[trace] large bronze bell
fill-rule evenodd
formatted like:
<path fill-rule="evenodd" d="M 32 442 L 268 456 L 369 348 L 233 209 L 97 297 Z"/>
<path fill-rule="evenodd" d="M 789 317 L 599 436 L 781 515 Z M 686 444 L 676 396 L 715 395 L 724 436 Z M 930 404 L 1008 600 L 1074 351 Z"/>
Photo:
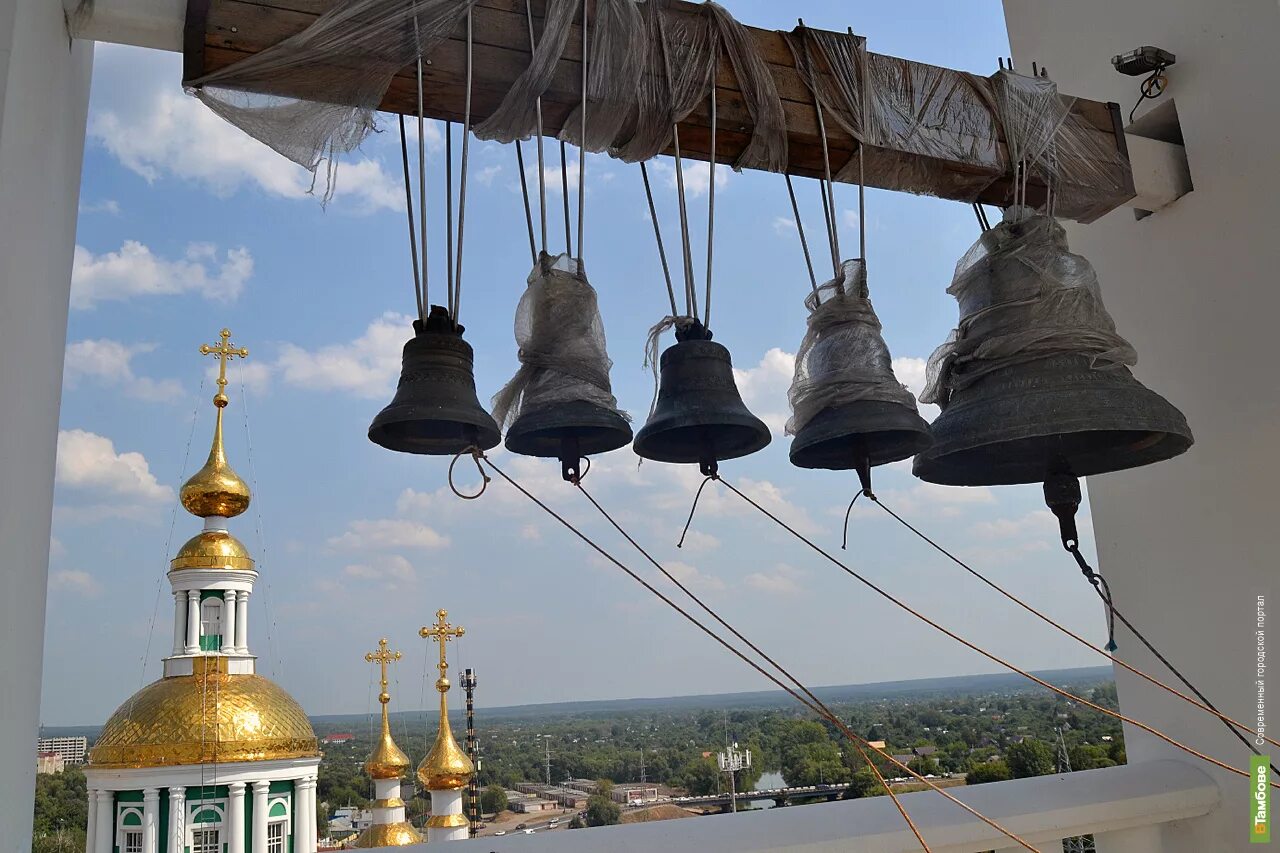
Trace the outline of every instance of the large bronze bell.
<path fill-rule="evenodd" d="M 927 423 L 920 417 L 913 397 L 894 377 L 890 354 L 867 293 L 865 264 L 859 259 L 843 263 L 840 277 L 822 286 L 805 299 L 809 310 L 808 331 L 797 356 L 796 377 L 789 394 L 793 407 L 793 422 L 799 422 L 790 450 L 790 463 L 806 469 L 857 470 L 865 492 L 871 493 L 870 468 L 912 457 L 933 444 Z M 820 404 L 817 414 L 807 414 Z"/>
<path fill-rule="evenodd" d="M 729 350 L 711 340 L 711 333 L 696 323 L 684 329 L 677 329 L 677 342 L 661 354 L 659 391 L 654 409 L 645 425 L 636 436 L 633 446 L 636 453 L 645 459 L 675 463 L 698 463 L 702 472 L 708 476 L 716 471 L 718 461 L 746 456 L 767 446 L 772 438 L 767 426 L 745 407 L 734 380 Z"/>
<path fill-rule="evenodd" d="M 524 409 L 508 430 L 505 441 L 506 448 L 512 452 L 530 456 L 561 459 L 566 479 L 577 473 L 581 458 L 615 450 L 628 444 L 632 438 L 631 426 L 619 413 L 585 401 L 572 401 Z"/>
<path fill-rule="evenodd" d="M 472 347 L 462 339 L 463 327 L 454 323 L 445 308 L 433 305 L 427 322 L 414 321 L 415 336 L 404 345 L 401 376 L 393 400 L 375 417 L 368 431 L 369 439 L 379 445 L 398 452 L 432 455 L 453 455 L 472 447 L 487 450 L 499 444 L 500 434 L 494 419 L 480 404 L 475 389 Z"/>
<path fill-rule="evenodd" d="M 1093 369 L 1085 356 L 1060 356 L 1003 368 L 956 393 L 931 427 L 935 444 L 915 458 L 913 473 L 925 481 L 949 485 L 993 485 L 1042 482 L 1052 474 L 1088 476 L 1132 468 L 1169 459 L 1186 451 L 1194 441 L 1185 417 L 1164 398 L 1141 385 L 1127 368 Z"/>
<path fill-rule="evenodd" d="M 1069 251 L 1062 226 L 1050 217 L 1011 207 L 1002 223 L 986 232 L 959 265 L 950 291 L 959 303 L 961 320 L 953 339 L 933 355 L 941 381 L 925 391 L 943 410 L 930 427 L 936 444 L 916 457 L 912 472 L 925 481 L 950 485 L 993 485 L 1042 482 L 1051 477 L 1096 475 L 1146 465 L 1182 454 L 1194 439 L 1184 417 L 1173 405 L 1135 380 L 1128 366 L 1137 360 L 1129 343 L 1119 336 L 1102 303 L 1096 274 L 1086 258 Z"/>

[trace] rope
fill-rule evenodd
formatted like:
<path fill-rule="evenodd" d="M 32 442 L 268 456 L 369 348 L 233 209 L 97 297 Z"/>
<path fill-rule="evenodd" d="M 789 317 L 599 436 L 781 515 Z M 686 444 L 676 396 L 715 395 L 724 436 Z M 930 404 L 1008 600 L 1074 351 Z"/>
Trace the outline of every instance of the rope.
<path fill-rule="evenodd" d="M 941 794 L 990 826 L 1018 843 L 1026 849 L 1036 851 L 1034 847 L 942 789 L 886 752 L 872 747 L 820 703 L 815 705 L 788 686 L 702 623 L 690 613 L 654 587 L 584 534 L 562 516 L 548 506 L 499 468 L 486 456 L 476 449 L 472 454 L 491 468 L 500 476 L 582 541 L 726 649 L 798 701 L 832 723 L 853 742 L 876 750 L 881 756 Z M 868 760 L 874 772 L 883 781 L 873 763 Z M 614 523 L 615 528 L 625 536 L 628 535 Z M 927 853 L 929 847 L 920 839 Z"/>
<path fill-rule="evenodd" d="M 715 474 L 706 476 L 697 491 L 680 538 L 677 544 L 677 548 L 682 548 L 694 516 L 700 498 L 704 489 L 709 482 L 718 477 Z"/>
<path fill-rule="evenodd" d="M 448 471 L 448 485 L 455 495 L 464 500 L 476 500 L 484 494 L 491 480 L 481 465 L 480 460 L 482 458 L 474 448 L 468 448 L 456 454 L 450 463 Z M 482 483 L 478 492 L 468 495 L 460 491 L 454 483 L 454 469 L 459 459 L 464 456 L 470 456 L 475 460 L 477 468 L 482 478 Z"/>
<path fill-rule="evenodd" d="M 1083 637 L 1003 588 L 950 552 L 884 504 L 877 496 L 873 501 L 902 525 L 937 551 L 987 586 L 1032 615 L 1063 633 L 1085 647 L 1105 656 L 1116 665 L 1155 686 L 1222 720 L 1255 754 L 1259 754 L 1253 745 L 1235 730 L 1253 732 L 1252 728 L 1223 714 L 1198 690 L 1113 606 L 1111 610 L 1157 658 L 1202 700 L 1203 704 L 1123 660 L 1107 654 Z M 1280 742 L 1270 738 L 1265 741 L 1280 747 Z"/>
<path fill-rule="evenodd" d="M 717 478 L 731 491 L 823 557 L 899 608 L 975 652 L 1000 665 L 1067 699 L 1078 702 L 1085 706 L 1138 728 L 1187 753 L 1235 775 L 1250 777 L 1248 772 L 1224 763 L 1181 742 L 1147 724 L 1057 687 L 1027 671 L 980 647 L 931 619 L 853 570 L 722 478 Z M 1280 788 L 1280 783 L 1271 783 L 1273 787 Z"/>

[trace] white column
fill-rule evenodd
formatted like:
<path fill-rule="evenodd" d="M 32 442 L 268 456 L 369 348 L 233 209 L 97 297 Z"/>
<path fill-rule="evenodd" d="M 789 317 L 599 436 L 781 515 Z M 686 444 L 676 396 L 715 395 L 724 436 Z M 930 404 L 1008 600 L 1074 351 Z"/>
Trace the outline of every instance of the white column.
<path fill-rule="evenodd" d="M 62 4 L 45 0 L 10 0 L 0 4 L 0 205 L 0 337 L 6 353 L 0 361 L 0 484 L 0 621 L 0 668 L 5 680 L 0 707 L 0 825 L 7 850 L 27 849 L 31 839 L 36 733 L 38 729 L 54 471 L 71 274 L 93 45 L 82 42 L 68 45 Z"/>
<path fill-rule="evenodd" d="M 458 790 L 432 791 L 431 792 L 431 815 L 427 823 L 427 842 L 466 840 L 469 834 L 469 824 L 463 814 L 462 791 Z"/>
<path fill-rule="evenodd" d="M 174 656 L 181 655 L 185 649 L 186 631 L 186 598 L 185 593 L 175 590 L 173 594 L 174 602 L 174 616 L 172 650 Z"/>
<path fill-rule="evenodd" d="M 251 853 L 267 853 L 268 796 L 270 783 L 266 781 L 252 782 L 253 807 L 252 812 L 252 838 Z"/>
<path fill-rule="evenodd" d="M 248 654 L 247 633 L 248 599 L 249 591 L 240 591 L 236 600 L 235 637 L 235 643 L 236 651 L 240 654 Z"/>
<path fill-rule="evenodd" d="M 295 853 L 315 853 L 316 841 L 315 782 L 309 777 L 304 777 L 295 781 L 294 791 L 295 831 Z"/>
<path fill-rule="evenodd" d="M 233 653 L 237 650 L 235 640 L 236 618 L 236 598 L 237 594 L 235 590 L 226 590 L 223 595 L 224 603 L 221 629 L 222 633 L 221 650 L 225 653 Z"/>
<path fill-rule="evenodd" d="M 307 781 L 307 791 L 306 796 L 308 817 L 307 834 L 307 846 L 304 853 L 316 853 L 318 845 L 317 824 L 317 804 L 316 800 L 317 786 L 317 776 L 310 776 Z"/>
<path fill-rule="evenodd" d="M 228 820 L 228 853 L 245 853 L 245 782 L 233 782 L 228 785 L 229 795 Z"/>
<path fill-rule="evenodd" d="M 158 833 L 159 816 L 158 812 L 159 794 L 159 788 L 144 788 L 143 793 L 143 853 L 158 853 Z"/>
<path fill-rule="evenodd" d="M 185 825 L 186 815 L 185 787 L 171 787 L 169 791 L 169 836 L 166 853 L 183 853 L 186 841 Z"/>
<path fill-rule="evenodd" d="M 196 654 L 199 650 L 199 632 L 200 628 L 199 607 L 199 590 L 191 590 L 186 593 L 187 601 L 186 645 L 185 650 L 186 654 Z"/>
<path fill-rule="evenodd" d="M 87 789 L 87 796 L 88 805 L 87 810 L 87 819 L 86 840 L 85 849 L 86 853 L 95 853 L 95 832 L 97 811 L 96 804 L 96 789 Z"/>
<path fill-rule="evenodd" d="M 95 853 L 112 853 L 114 844 L 115 828 L 113 794 L 110 790 L 97 790 L 96 795 L 96 806 L 97 816 L 95 828 Z"/>

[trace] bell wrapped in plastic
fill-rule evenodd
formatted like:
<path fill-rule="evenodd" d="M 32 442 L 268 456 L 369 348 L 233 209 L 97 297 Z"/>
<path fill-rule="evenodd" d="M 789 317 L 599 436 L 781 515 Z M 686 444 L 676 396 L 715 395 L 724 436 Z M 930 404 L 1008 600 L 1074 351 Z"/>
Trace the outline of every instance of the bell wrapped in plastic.
<path fill-rule="evenodd" d="M 632 433 L 627 416 L 618 409 L 608 374 L 612 363 L 607 355 L 604 331 L 594 288 L 589 284 L 579 262 L 563 254 L 554 259 L 542 253 L 517 308 L 515 331 L 521 368 L 493 400 L 494 414 L 499 423 L 508 424 L 505 443 L 508 450 L 524 455 L 561 459 L 564 478 L 572 482 L 579 474 L 580 458 L 619 449 L 631 441 Z"/>
<path fill-rule="evenodd" d="M 406 343 L 403 350 L 401 375 L 394 398 L 374 419 L 369 428 L 369 439 L 379 445 L 398 452 L 432 455 L 454 455 L 473 446 L 485 451 L 499 444 L 500 434 L 494 419 L 480 404 L 475 390 L 473 349 L 462 339 L 463 327 L 454 323 L 445 308 L 433 305 L 426 322 L 414 321 L 415 336 Z"/>
<path fill-rule="evenodd" d="M 670 463 L 698 463 L 704 475 L 714 474 L 719 461 L 746 456 L 767 446 L 772 439 L 767 426 L 747 409 L 736 387 L 729 350 L 711 340 L 711 332 L 696 321 L 676 325 L 677 342 L 661 354 L 659 388 L 654 406 L 645 425 L 636 435 L 633 448 L 641 458 Z M 665 324 L 659 324 L 651 334 L 652 341 Z"/>
<path fill-rule="evenodd" d="M 929 384 L 920 400 L 939 403 L 943 411 L 930 427 L 936 444 L 916 457 L 912 472 L 925 481 L 953 485 L 991 485 L 1041 482 L 1052 476 L 1087 476 L 1122 470 L 1169 459 L 1186 451 L 1194 441 L 1184 416 L 1166 400 L 1137 381 L 1128 368 L 1136 362 L 1135 350 L 1119 335 L 1101 300 L 1096 274 L 1086 258 L 1069 252 L 1063 228 L 1053 218 L 1012 207 L 1001 224 L 986 232 L 960 262 L 950 292 L 959 302 L 961 320 L 950 339 L 929 358 Z"/>
<path fill-rule="evenodd" d="M 840 276 L 822 286 L 804 300 L 810 312 L 806 334 L 797 354 L 794 378 L 788 394 L 793 413 L 785 430 L 794 436 L 789 461 L 800 468 L 858 471 L 864 490 L 870 493 L 870 468 L 912 457 L 932 444 L 927 423 L 919 415 L 914 396 L 896 379 L 880 324 L 868 297 L 865 263 L 860 259 L 843 262 Z"/>

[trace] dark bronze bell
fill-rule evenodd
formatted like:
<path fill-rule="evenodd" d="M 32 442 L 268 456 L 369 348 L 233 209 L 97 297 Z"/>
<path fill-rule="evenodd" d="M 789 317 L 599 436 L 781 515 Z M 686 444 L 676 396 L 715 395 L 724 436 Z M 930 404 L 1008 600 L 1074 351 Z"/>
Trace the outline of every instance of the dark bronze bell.
<path fill-rule="evenodd" d="M 585 401 L 572 401 L 524 409 L 508 430 L 504 446 L 512 452 L 530 456 L 560 459 L 566 480 L 579 473 L 580 458 L 616 450 L 628 444 L 632 438 L 631 426 L 619 413 Z"/>
<path fill-rule="evenodd" d="M 710 339 L 711 333 L 696 323 L 688 328 L 677 330 L 677 343 L 662 352 L 660 363 L 660 382 L 656 405 L 646 424 L 636 436 L 633 446 L 636 453 L 645 459 L 675 463 L 698 463 L 703 473 L 709 475 L 716 471 L 718 461 L 746 456 L 770 444 L 771 436 L 767 426 L 745 407 L 734 380 L 729 350 Z"/>
<path fill-rule="evenodd" d="M 1147 465 L 1180 455 L 1192 446 L 1193 438 L 1185 418 L 1172 404 L 1137 381 L 1126 367 L 1095 370 L 1084 356 L 1059 356 L 1003 368 L 956 392 L 931 427 L 935 444 L 915 458 L 913 473 L 925 481 L 949 485 L 994 485 L 1042 482 L 1051 475 L 1089 476 Z"/>
<path fill-rule="evenodd" d="M 809 311 L 808 330 L 797 357 L 796 377 L 789 394 L 793 408 L 793 422 L 799 422 L 790 450 L 790 462 L 800 468 L 857 471 L 865 491 L 871 493 L 870 468 L 912 457 L 933 444 L 927 423 L 920 417 L 913 397 L 895 378 L 889 351 L 881 333 L 881 326 L 868 297 L 865 264 L 860 258 L 843 263 L 839 277 L 817 289 L 804 300 Z M 815 414 L 809 414 L 817 404 L 824 406 Z"/>
<path fill-rule="evenodd" d="M 367 434 L 372 442 L 394 451 L 430 455 L 453 455 L 474 446 L 484 451 L 496 446 L 501 438 L 493 417 L 481 407 L 475 389 L 472 347 L 462 339 L 463 327 L 454 323 L 445 308 L 433 305 L 426 323 L 414 321 L 415 336 L 404 345 L 401 375 L 394 398 L 374 419 Z"/>

